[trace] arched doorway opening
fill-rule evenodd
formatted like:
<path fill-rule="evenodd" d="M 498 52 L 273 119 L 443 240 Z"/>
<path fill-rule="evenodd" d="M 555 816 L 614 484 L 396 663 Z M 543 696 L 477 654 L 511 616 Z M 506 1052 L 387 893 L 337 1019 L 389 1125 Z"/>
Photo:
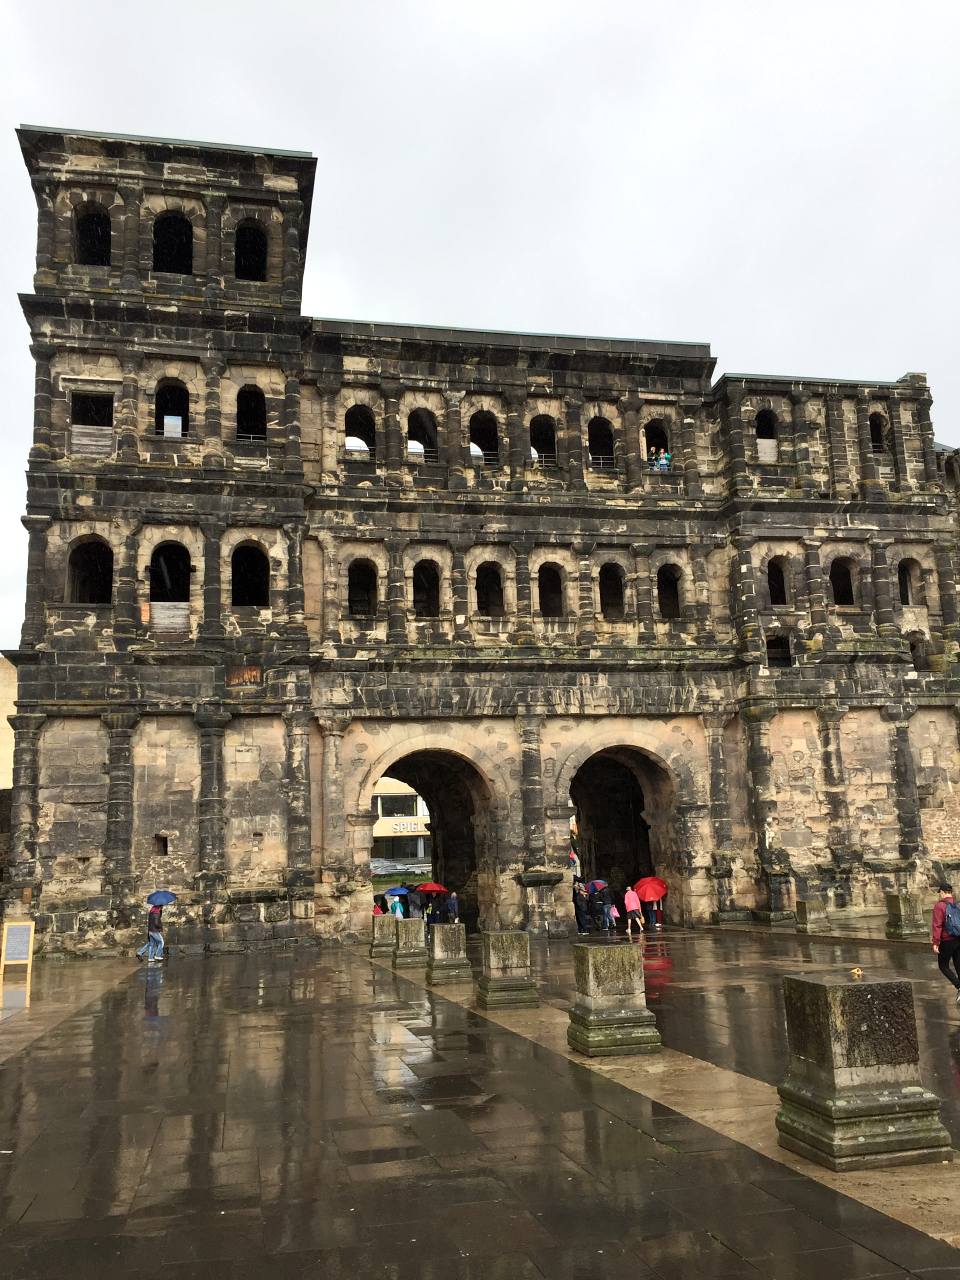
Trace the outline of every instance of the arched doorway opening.
<path fill-rule="evenodd" d="M 646 875 L 664 875 L 675 861 L 673 846 L 674 783 L 666 769 L 635 747 L 612 747 L 597 752 L 581 765 L 570 783 L 570 795 L 576 818 L 577 846 L 584 880 L 599 878 L 607 880 L 617 899 L 621 897 L 627 885 Z"/>
<path fill-rule="evenodd" d="M 490 919 L 496 909 L 491 897 L 496 876 L 483 873 L 495 867 L 495 825 L 489 787 L 477 769 L 465 759 L 452 752 L 441 750 L 419 750 L 405 756 L 385 770 L 382 778 L 406 784 L 422 801 L 426 809 L 429 839 L 424 846 L 430 860 L 418 873 L 422 880 L 433 880 L 458 893 L 460 905 L 460 918 L 470 932 L 477 929 L 481 918 Z M 379 782 L 373 792 L 381 790 Z"/>

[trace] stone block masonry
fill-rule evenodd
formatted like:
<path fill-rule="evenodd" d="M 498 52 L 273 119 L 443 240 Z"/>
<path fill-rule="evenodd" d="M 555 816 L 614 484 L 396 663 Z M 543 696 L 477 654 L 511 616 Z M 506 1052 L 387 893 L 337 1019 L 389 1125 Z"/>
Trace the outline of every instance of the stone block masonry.
<path fill-rule="evenodd" d="M 959 457 L 934 443 L 930 389 L 922 373 L 874 382 L 715 374 L 707 344 L 579 338 L 311 319 L 301 314 L 301 287 L 317 163 L 307 154 L 24 126 L 18 133 L 38 211 L 33 291 L 22 297 L 36 377 L 27 480 L 28 569 L 19 649 L 11 849 L 0 867 L 0 893 L 35 915 L 41 951 L 127 947 L 141 934 L 143 898 L 161 885 L 179 894 L 171 926 L 181 946 L 218 948 L 369 936 L 374 791 L 384 774 L 413 786 L 428 806 L 433 878 L 458 891 L 465 929 L 561 936 L 571 927 L 571 844 L 586 878 L 606 878 L 616 894 L 643 874 L 665 879 L 667 920 L 790 919 L 797 899 L 880 908 L 887 893 L 915 894 L 959 870 L 960 778 L 957 570 Z"/>
<path fill-rule="evenodd" d="M 646 1006 L 642 948 L 626 941 L 622 944 L 577 944 L 573 947 L 576 998 L 569 1012 L 568 1045 L 589 1058 L 652 1053 L 662 1048 L 653 1013 Z"/>

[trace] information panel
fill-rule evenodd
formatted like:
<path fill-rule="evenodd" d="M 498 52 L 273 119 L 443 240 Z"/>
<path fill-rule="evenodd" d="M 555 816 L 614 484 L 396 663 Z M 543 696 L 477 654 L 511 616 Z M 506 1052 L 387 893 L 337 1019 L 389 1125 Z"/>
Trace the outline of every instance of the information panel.
<path fill-rule="evenodd" d="M 0 981 L 2 981 L 4 969 L 9 965 L 25 965 L 29 974 L 32 967 L 35 921 L 6 921 L 3 925 L 0 946 Z"/>

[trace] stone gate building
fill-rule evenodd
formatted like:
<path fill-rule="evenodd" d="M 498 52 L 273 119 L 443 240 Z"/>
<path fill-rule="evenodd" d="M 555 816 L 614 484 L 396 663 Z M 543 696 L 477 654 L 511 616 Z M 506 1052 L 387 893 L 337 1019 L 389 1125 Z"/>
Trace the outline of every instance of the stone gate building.
<path fill-rule="evenodd" d="M 300 289 L 316 167 L 307 154 L 23 127 L 19 136 L 39 210 L 34 291 L 22 298 L 37 372 L 34 431 L 28 474 L 29 567 L 18 670 L 12 852 L 2 874 L 7 911 L 33 911 L 49 948 L 123 941 L 145 893 L 162 884 L 179 893 L 178 937 L 192 943 L 357 933 L 369 914 L 374 787 L 385 774 L 414 786 L 430 807 L 435 871 L 483 923 L 567 929 L 571 817 L 586 872 L 622 882 L 652 870 L 669 882 L 668 917 L 685 922 L 790 912 L 796 896 L 824 895 L 835 903 L 876 903 L 885 887 L 923 884 L 957 860 L 957 458 L 934 445 L 929 387 L 919 373 L 886 384 L 730 374 L 715 381 L 708 345 L 528 335 L 304 318 Z"/>

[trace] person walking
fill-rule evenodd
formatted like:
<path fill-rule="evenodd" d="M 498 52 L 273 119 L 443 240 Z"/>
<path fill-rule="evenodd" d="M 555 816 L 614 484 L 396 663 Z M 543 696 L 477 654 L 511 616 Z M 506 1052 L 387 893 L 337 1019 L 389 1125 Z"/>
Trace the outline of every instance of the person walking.
<path fill-rule="evenodd" d="M 147 952 L 147 963 L 162 962 L 164 950 L 164 942 L 162 930 L 162 906 L 152 905 L 148 914 L 147 927 L 147 943 L 136 952 L 138 960 L 142 960 Z"/>
<path fill-rule="evenodd" d="M 932 949 L 937 956 L 940 971 L 957 991 L 957 1003 L 960 1004 L 960 908 L 955 901 L 952 884 L 944 882 L 938 885 L 939 898 L 933 909 L 931 925 Z M 950 971 L 952 962 L 954 972 Z"/>
<path fill-rule="evenodd" d="M 460 912 L 458 896 L 455 890 L 449 893 L 446 904 L 447 914 L 449 923 L 459 923 Z"/>
<path fill-rule="evenodd" d="M 590 932 L 590 896 L 584 882 L 580 879 L 576 879 L 573 884 L 573 902 L 578 934 L 583 935 Z"/>
<path fill-rule="evenodd" d="M 641 903 L 638 895 L 632 886 L 628 886 L 624 895 L 624 906 L 626 914 L 626 932 L 628 937 L 632 937 L 633 925 L 636 924 L 638 932 L 641 936 L 644 931 Z"/>
<path fill-rule="evenodd" d="M 391 897 L 390 910 L 396 919 L 404 919 L 404 913 L 400 895 L 394 895 Z"/>
<path fill-rule="evenodd" d="M 613 895 L 609 885 L 604 885 L 601 891 L 601 897 L 603 912 L 603 929 L 609 932 L 615 927 L 615 918 L 613 913 L 614 903 Z"/>

